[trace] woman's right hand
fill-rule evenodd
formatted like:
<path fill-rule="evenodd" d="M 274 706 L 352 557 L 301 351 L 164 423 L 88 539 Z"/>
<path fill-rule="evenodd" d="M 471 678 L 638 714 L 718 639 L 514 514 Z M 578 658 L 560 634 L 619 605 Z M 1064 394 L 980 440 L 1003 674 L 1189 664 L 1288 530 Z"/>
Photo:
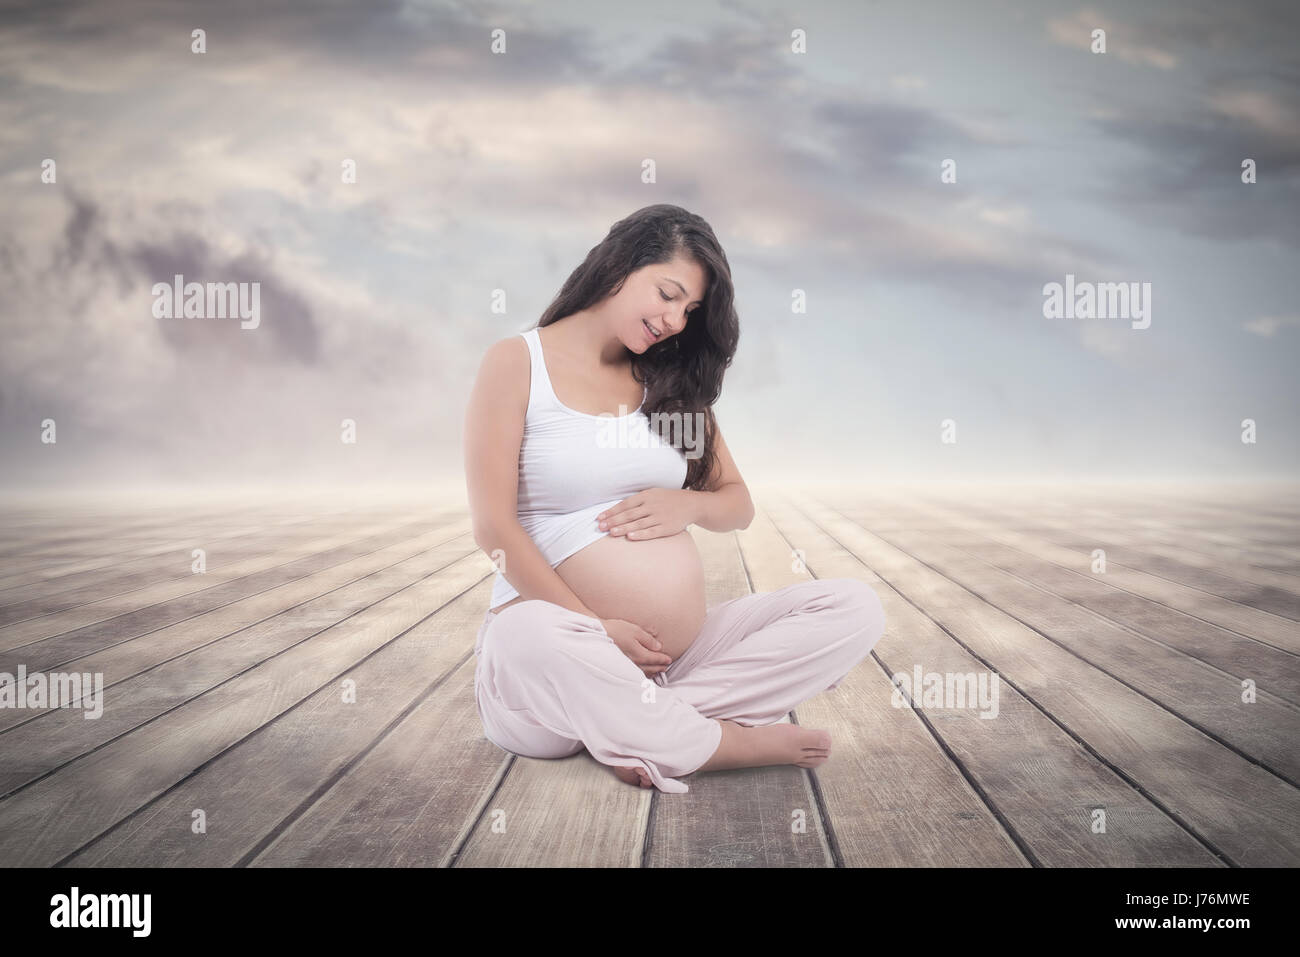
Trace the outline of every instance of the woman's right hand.
<path fill-rule="evenodd" d="M 661 645 L 652 630 L 647 630 L 630 621 L 619 619 L 599 619 L 606 632 L 623 653 L 638 666 L 649 679 L 665 670 L 672 661 L 668 655 L 661 652 Z"/>

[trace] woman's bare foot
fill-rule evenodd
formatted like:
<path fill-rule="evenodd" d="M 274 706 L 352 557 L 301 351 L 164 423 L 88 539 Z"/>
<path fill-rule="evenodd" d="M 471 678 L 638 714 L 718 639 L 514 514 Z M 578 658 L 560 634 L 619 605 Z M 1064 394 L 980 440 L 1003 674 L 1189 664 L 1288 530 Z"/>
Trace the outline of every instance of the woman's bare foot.
<path fill-rule="evenodd" d="M 637 767 L 625 767 L 613 766 L 613 771 L 618 778 L 626 783 L 633 785 L 638 785 L 643 788 L 648 788 L 652 786 L 652 782 L 648 774 L 644 769 Z"/>
<path fill-rule="evenodd" d="M 718 720 L 724 731 L 721 741 L 713 756 L 695 771 L 703 771 L 790 764 L 813 769 L 825 762 L 830 755 L 831 737 L 828 731 L 784 723 L 754 727 L 742 726 L 730 721 Z M 626 783 L 646 788 L 654 786 L 648 774 L 643 768 L 612 766 L 615 775 Z"/>
<path fill-rule="evenodd" d="M 717 720 L 724 730 L 719 745 L 713 756 L 696 770 L 703 771 L 787 764 L 808 768 L 815 768 L 828 760 L 832 739 L 828 731 L 808 728 L 799 725 L 782 723 L 753 727 L 743 726 L 727 720 Z"/>

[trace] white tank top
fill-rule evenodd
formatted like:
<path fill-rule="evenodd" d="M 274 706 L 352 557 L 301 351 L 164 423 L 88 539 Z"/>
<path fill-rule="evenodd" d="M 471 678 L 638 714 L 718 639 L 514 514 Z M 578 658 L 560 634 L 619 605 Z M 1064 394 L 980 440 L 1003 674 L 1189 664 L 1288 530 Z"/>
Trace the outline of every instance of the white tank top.
<path fill-rule="evenodd" d="M 537 328 L 522 333 L 531 355 L 531 377 L 524 431 L 519 454 L 517 508 L 518 520 L 552 567 L 608 533 L 597 528 L 596 516 L 622 499 L 650 487 L 681 489 L 689 466 L 683 453 L 655 435 L 642 408 L 624 416 L 596 415 L 575 411 L 560 403 L 551 386 Z M 496 573 L 490 607 L 495 607 L 519 595 L 501 572 Z"/>

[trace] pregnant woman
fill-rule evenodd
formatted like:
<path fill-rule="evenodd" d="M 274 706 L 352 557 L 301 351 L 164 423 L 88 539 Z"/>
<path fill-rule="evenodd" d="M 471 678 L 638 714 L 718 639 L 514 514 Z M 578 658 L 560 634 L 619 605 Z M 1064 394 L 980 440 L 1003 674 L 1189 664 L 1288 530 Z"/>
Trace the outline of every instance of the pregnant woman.
<path fill-rule="evenodd" d="M 617 223 L 567 280 L 534 329 L 492 344 L 482 361 L 466 413 L 465 458 L 474 537 L 498 568 L 490 605 L 476 638 L 476 698 L 486 737 L 508 752 L 538 758 L 561 758 L 584 748 L 628 783 L 682 794 L 689 788 L 677 779 L 695 771 L 782 764 L 816 767 L 829 758 L 829 732 L 780 722 L 792 707 L 834 686 L 869 653 L 885 627 L 880 601 L 868 584 L 849 578 L 812 580 L 706 607 L 702 563 L 687 526 L 722 532 L 748 527 L 755 510 L 711 411 L 739 338 L 729 264 L 708 223 L 679 207 L 655 204 Z"/>

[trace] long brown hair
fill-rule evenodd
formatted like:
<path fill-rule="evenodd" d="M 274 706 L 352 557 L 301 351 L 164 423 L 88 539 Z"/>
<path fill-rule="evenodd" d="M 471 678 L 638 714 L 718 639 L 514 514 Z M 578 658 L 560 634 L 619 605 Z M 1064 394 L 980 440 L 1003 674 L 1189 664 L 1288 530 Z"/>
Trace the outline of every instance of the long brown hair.
<path fill-rule="evenodd" d="M 688 415 L 702 413 L 704 436 L 702 456 L 688 460 L 687 476 L 682 488 L 705 490 L 716 461 L 714 438 L 717 428 L 712 406 L 720 396 L 725 369 L 731 364 L 740 336 L 729 263 L 711 228 L 704 219 L 676 205 L 658 204 L 645 207 L 614 224 L 605 237 L 570 275 L 537 323 L 537 329 L 597 304 L 618 292 L 629 274 L 646 266 L 670 262 L 680 253 L 694 259 L 706 273 L 708 285 L 700 305 L 690 312 L 684 329 L 667 340 L 651 345 L 641 355 L 630 351 L 634 378 L 648 389 L 643 411 L 650 419 L 658 411 L 661 433 L 673 412 Z"/>

